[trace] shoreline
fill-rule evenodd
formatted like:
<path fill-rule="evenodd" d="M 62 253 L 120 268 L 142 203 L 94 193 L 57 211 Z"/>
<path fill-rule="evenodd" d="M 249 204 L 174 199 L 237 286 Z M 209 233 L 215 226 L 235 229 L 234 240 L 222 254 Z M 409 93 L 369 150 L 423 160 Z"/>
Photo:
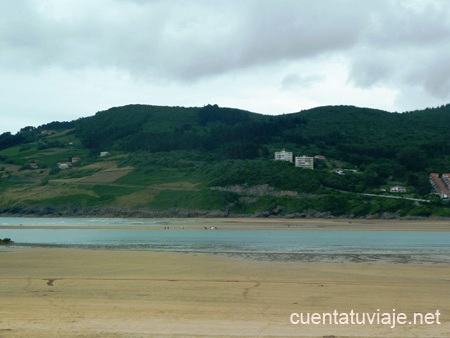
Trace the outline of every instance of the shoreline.
<path fill-rule="evenodd" d="M 450 297 L 448 290 L 450 279 L 450 265 L 378 264 L 342 264 L 316 263 L 310 264 L 245 260 L 222 256 L 136 251 L 90 250 L 34 248 L 27 249 L 11 248 L 0 252 L 0 287 L 3 306 L 0 310 L 0 334 L 5 337 L 52 337 L 71 336 L 94 337 L 296 337 L 412 337 L 448 337 L 450 332 Z M 386 325 L 292 325 L 288 318 L 293 313 L 320 313 L 331 312 L 336 309 L 340 312 L 390 312 L 394 309 L 409 316 L 416 312 L 435 313 L 438 309 L 442 315 L 440 325 L 402 325 L 392 328 Z"/>
<path fill-rule="evenodd" d="M 385 220 L 351 219 L 347 218 L 339 219 L 314 219 L 268 218 L 201 218 L 142 218 L 88 217 L 39 217 L 36 219 L 69 219 L 73 220 L 94 219 L 120 219 L 131 220 L 160 221 L 165 223 L 159 226 L 151 225 L 89 225 L 90 229 L 133 229 L 160 230 L 171 223 L 175 226 L 183 226 L 183 229 L 190 230 L 203 230 L 203 226 L 214 225 L 219 226 L 221 230 L 257 230 L 261 229 L 268 230 L 346 230 L 375 231 L 379 230 L 386 231 L 450 231 L 450 220 L 425 219 L 415 220 Z M 48 225 L 44 226 L 23 226 L 29 229 L 85 229 L 89 226 L 84 225 L 76 226 L 78 225 Z M 0 229 L 16 229 L 21 225 L 0 225 Z M 1 217 L 4 218 L 18 219 L 23 216 L 18 217 Z M 22 217 L 28 219 L 37 217 Z"/>
<path fill-rule="evenodd" d="M 141 246 L 137 245 L 133 246 L 106 246 L 91 244 L 93 245 L 55 244 L 25 244 L 15 243 L 15 244 L 0 246 L 0 254 L 9 250 L 25 250 L 29 249 L 46 250 L 44 249 L 68 251 L 72 250 L 91 251 L 130 252 L 143 252 L 167 254 L 173 254 L 201 256 L 221 257 L 246 261 L 300 264 L 373 264 L 396 265 L 429 265 L 442 266 L 450 264 L 450 257 L 444 254 L 414 253 L 339 253 L 285 252 L 242 252 L 210 251 L 196 251 L 166 250 L 152 249 L 145 245 Z"/>

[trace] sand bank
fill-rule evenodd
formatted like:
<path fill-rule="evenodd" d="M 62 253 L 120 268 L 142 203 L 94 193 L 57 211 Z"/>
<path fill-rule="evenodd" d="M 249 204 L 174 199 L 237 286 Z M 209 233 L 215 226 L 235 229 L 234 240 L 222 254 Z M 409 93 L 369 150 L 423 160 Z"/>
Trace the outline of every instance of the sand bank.
<path fill-rule="evenodd" d="M 348 230 L 375 231 L 379 230 L 386 231 L 441 231 L 446 232 L 450 231 L 450 221 L 446 220 L 435 220 L 431 219 L 415 220 L 382 220 L 352 219 L 295 219 L 273 218 L 189 218 L 185 219 L 177 218 L 167 218 L 163 219 L 147 219 L 153 222 L 158 221 L 158 224 L 145 225 L 145 219 L 135 219 L 142 220 L 139 225 L 89 225 L 89 229 L 134 229 L 157 230 L 165 229 L 167 227 L 174 229 L 182 228 L 186 230 L 203 230 L 212 226 L 217 227 L 222 230 L 314 230 Z M 29 229 L 84 229 L 87 227 L 83 218 L 79 218 L 80 225 L 73 224 L 69 225 L 34 225 L 28 222 L 23 226 Z M 0 225 L 0 229 L 17 229 L 18 225 L 6 225 Z M 75 221 L 78 218 L 70 218 Z"/>
<path fill-rule="evenodd" d="M 415 220 L 388 220 L 348 219 L 295 219 L 273 218 L 218 218 L 210 220 L 213 222 L 221 224 L 227 228 L 246 229 L 272 229 L 311 230 L 363 230 L 374 231 L 378 230 L 389 231 L 450 231 L 450 221 L 446 220 L 435 220 L 431 219 Z M 197 219 L 200 221 L 209 221 L 208 219 Z"/>
<path fill-rule="evenodd" d="M 450 337 L 450 265 L 306 264 L 260 262 L 213 256 L 171 253 L 89 250 L 0 248 L 0 337 L 233 337 Z M 440 311 L 440 324 L 426 325 L 404 325 L 393 328 L 387 325 L 334 325 L 326 324 L 294 325 L 290 323 L 291 313 L 327 313 L 336 310 L 341 313 L 353 311 L 360 313 L 393 312 L 404 312 L 410 319 L 414 312 L 433 313 Z"/>

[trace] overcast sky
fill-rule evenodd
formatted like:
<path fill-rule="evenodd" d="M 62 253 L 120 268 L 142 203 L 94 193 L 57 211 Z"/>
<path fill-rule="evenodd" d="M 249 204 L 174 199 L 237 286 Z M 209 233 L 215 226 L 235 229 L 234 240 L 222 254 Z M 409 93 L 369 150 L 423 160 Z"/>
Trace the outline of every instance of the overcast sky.
<path fill-rule="evenodd" d="M 203 106 L 207 104 L 239 108 L 265 114 L 291 113 L 316 106 L 346 104 L 402 112 L 450 103 L 450 1 L 324 0 L 94 0 L 0 0 L 0 133 L 7 131 L 15 133 L 24 126 L 36 126 L 53 121 L 68 121 L 116 106 L 135 103 L 176 106 Z"/>

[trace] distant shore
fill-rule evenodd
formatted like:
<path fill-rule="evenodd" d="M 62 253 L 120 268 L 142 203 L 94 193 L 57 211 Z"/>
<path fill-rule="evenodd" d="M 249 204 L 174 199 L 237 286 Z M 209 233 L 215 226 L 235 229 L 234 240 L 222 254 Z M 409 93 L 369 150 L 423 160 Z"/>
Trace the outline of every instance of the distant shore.
<path fill-rule="evenodd" d="M 361 230 L 374 231 L 378 230 L 387 231 L 450 231 L 450 221 L 439 219 L 424 219 L 412 220 L 348 219 L 341 218 L 327 219 L 316 219 L 268 218 L 255 218 L 249 217 L 223 218 L 203 218 L 195 217 L 191 218 L 160 218 L 175 225 L 181 225 L 177 222 L 186 221 L 182 224 L 184 229 L 189 230 L 203 230 L 204 227 L 215 226 L 222 230 L 226 229 L 231 230 L 337 230 Z M 147 226 L 143 225 L 135 226 L 127 226 L 113 225 L 109 226 L 103 225 L 99 226 L 93 225 L 89 227 L 93 229 L 97 228 L 102 229 L 110 228 L 119 229 L 138 229 L 157 230 L 165 228 L 168 224 L 158 226 Z M 70 225 L 72 226 L 27 226 L 27 228 L 41 228 L 68 229 L 87 228 L 84 226 Z M 0 225 L 0 229 L 16 228 L 18 226 L 8 225 Z M 77 218 L 61 216 L 60 218 Z M 77 217 L 81 219 L 93 217 Z"/>

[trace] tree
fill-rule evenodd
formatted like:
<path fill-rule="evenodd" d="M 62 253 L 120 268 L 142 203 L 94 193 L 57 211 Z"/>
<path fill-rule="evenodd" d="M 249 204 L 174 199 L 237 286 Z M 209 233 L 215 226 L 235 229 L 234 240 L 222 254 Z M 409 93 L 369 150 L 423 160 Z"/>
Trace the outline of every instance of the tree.
<path fill-rule="evenodd" d="M 407 170 L 412 171 L 421 171 L 426 169 L 427 163 L 427 156 L 425 152 L 419 148 L 410 146 L 412 147 L 406 147 L 399 151 L 397 158 L 400 164 L 402 164 Z"/>

